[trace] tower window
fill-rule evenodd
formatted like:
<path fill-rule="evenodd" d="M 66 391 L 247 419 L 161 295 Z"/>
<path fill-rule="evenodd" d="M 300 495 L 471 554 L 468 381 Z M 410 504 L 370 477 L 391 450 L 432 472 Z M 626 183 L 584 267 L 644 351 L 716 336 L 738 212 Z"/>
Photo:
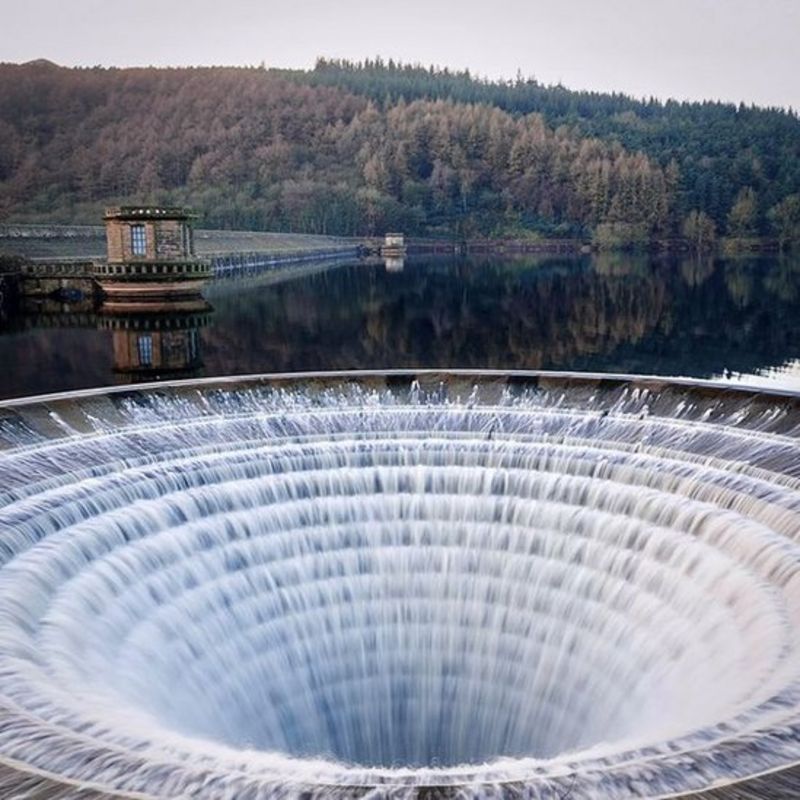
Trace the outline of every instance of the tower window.
<path fill-rule="evenodd" d="M 137 342 L 138 359 L 140 367 L 148 367 L 153 365 L 153 346 L 152 337 L 149 335 L 143 335 L 138 337 Z"/>
<path fill-rule="evenodd" d="M 135 224 L 131 226 L 132 255 L 146 255 L 146 237 L 145 226 L 142 224 Z"/>

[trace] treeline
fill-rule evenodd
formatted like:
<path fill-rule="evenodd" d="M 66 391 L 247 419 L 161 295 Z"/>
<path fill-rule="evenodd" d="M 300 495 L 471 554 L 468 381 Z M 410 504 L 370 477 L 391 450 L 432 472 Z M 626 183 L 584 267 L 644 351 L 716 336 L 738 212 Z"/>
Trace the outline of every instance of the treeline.
<path fill-rule="evenodd" d="M 591 236 L 608 245 L 643 243 L 652 238 L 686 234 L 703 246 L 719 232 L 748 236 L 782 231 L 787 243 L 800 237 L 799 166 L 800 123 L 789 113 L 712 105 L 677 107 L 688 129 L 700 124 L 700 113 L 731 115 L 748 131 L 728 143 L 725 159 L 709 132 L 692 132 L 694 149 L 706 175 L 716 180 L 712 203 L 688 188 L 698 177 L 687 170 L 687 158 L 677 142 L 658 151 L 654 136 L 629 141 L 613 132 L 621 114 L 650 120 L 654 129 L 672 118 L 669 104 L 638 104 L 629 98 L 569 92 L 524 81 L 495 85 L 460 74 L 373 62 L 362 65 L 321 61 L 312 73 L 249 68 L 139 69 L 64 69 L 45 62 L 0 67 L 0 217 L 19 221 L 96 222 L 103 204 L 140 201 L 189 203 L 201 212 L 208 227 L 266 229 L 345 235 L 375 234 L 394 228 L 417 234 Z M 761 129 L 771 131 L 775 150 L 767 148 Z M 673 126 L 659 133 L 665 143 L 675 138 Z M 740 163 L 737 181 L 730 162 Z M 653 107 L 649 118 L 640 109 Z"/>
<path fill-rule="evenodd" d="M 517 116 L 539 113 L 550 127 L 567 126 L 580 135 L 618 142 L 630 151 L 642 151 L 664 169 L 674 164 L 680 176 L 676 198 L 676 216 L 684 220 L 693 210 L 706 213 L 718 232 L 736 236 L 786 234 L 786 214 L 800 215 L 800 120 L 794 111 L 717 102 L 693 102 L 638 100 L 625 95 L 570 90 L 560 86 L 547 86 L 519 74 L 514 81 L 488 81 L 474 77 L 468 72 L 411 65 L 378 59 L 359 62 L 319 59 L 313 71 L 297 75 L 312 85 L 335 86 L 368 97 L 383 107 L 422 98 L 491 105 Z M 745 220 L 730 217 L 731 210 L 744 196 L 754 203 L 753 214 Z M 791 196 L 788 208 L 780 205 Z"/>

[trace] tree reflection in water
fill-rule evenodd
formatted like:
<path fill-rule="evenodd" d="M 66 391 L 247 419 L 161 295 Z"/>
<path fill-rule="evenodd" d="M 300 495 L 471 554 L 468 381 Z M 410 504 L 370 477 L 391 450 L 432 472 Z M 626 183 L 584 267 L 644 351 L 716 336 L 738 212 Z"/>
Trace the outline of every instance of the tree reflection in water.
<path fill-rule="evenodd" d="M 789 375 L 782 367 L 800 358 L 800 268 L 799 258 L 671 259 L 625 254 L 603 254 L 595 256 L 462 259 L 407 259 L 402 270 L 365 262 L 334 266 L 315 265 L 253 279 L 221 281 L 208 287 L 206 294 L 214 312 L 204 306 L 199 315 L 162 308 L 156 318 L 162 368 L 121 370 L 122 356 L 131 364 L 150 350 L 138 351 L 138 335 L 156 319 L 110 320 L 96 309 L 55 304 L 27 308 L 0 324 L 0 397 L 121 382 L 180 377 L 171 367 L 179 349 L 188 376 L 280 371 L 423 367 L 592 370 L 711 377 L 768 375 L 772 383 L 800 389 L 800 369 Z"/>

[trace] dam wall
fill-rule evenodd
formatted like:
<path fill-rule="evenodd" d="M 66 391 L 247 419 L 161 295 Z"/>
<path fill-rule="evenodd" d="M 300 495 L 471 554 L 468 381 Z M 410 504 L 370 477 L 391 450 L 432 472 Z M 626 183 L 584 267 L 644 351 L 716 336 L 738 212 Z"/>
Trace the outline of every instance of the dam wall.
<path fill-rule="evenodd" d="M 7 303 L 12 294 L 38 298 L 78 294 L 88 298 L 97 292 L 97 276 L 103 271 L 106 257 L 106 239 L 104 226 L 10 225 L 0 225 L 0 256 L 5 255 L 9 265 L 0 280 L 0 290 Z M 216 278 L 251 276 L 325 260 L 358 257 L 360 241 L 333 237 L 261 232 L 196 230 L 194 236 L 196 251 L 203 261 L 210 263 L 212 275 Z"/>
<path fill-rule="evenodd" d="M 103 259 L 107 256 L 104 226 L 0 224 L 0 254 L 9 254 L 36 260 L 59 259 Z M 342 247 L 356 248 L 361 241 L 336 237 L 289 233 L 194 229 L 193 234 L 196 253 L 201 257 L 209 258 L 236 253 L 259 253 L 284 254 L 334 249 Z"/>

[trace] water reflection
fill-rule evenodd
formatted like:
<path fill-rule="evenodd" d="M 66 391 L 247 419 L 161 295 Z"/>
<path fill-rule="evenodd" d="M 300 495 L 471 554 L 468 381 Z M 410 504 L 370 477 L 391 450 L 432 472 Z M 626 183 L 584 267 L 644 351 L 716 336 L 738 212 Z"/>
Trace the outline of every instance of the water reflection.
<path fill-rule="evenodd" d="M 201 354 L 200 329 L 208 325 L 211 319 L 212 306 L 201 298 L 194 300 L 133 305 L 117 304 L 100 307 L 99 328 L 111 331 L 114 383 L 135 383 L 156 380 L 187 378 L 201 375 L 203 365 Z"/>
<path fill-rule="evenodd" d="M 201 329 L 209 325 L 213 314 L 213 307 L 203 298 L 173 302 L 103 305 L 91 297 L 83 297 L 74 302 L 66 303 L 56 298 L 24 299 L 4 326 L 0 326 L 0 396 L 14 396 L 98 385 L 139 383 L 148 381 L 197 377 L 203 374 Z"/>
<path fill-rule="evenodd" d="M 11 316 L 0 330 L 0 395 L 9 396 L 110 383 L 177 377 L 287 370 L 422 367 L 578 369 L 740 379 L 800 389 L 800 260 L 792 258 L 694 259 L 670 260 L 606 253 L 596 257 L 567 257 L 406 260 L 403 264 L 376 262 L 304 265 L 287 271 L 209 285 L 206 295 L 211 306 L 109 309 L 47 301 Z"/>
<path fill-rule="evenodd" d="M 386 257 L 384 260 L 384 265 L 387 272 L 402 272 L 405 264 L 405 259 L 402 257 Z"/>

